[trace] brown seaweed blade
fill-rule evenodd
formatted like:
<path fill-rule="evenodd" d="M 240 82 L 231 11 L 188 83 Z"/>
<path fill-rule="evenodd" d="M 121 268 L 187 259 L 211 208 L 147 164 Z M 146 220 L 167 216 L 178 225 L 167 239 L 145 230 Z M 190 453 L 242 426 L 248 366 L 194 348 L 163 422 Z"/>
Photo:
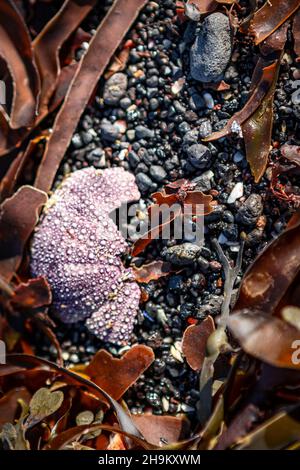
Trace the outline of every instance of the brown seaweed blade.
<path fill-rule="evenodd" d="M 293 221 L 280 236 L 267 246 L 265 250 L 259 255 L 246 273 L 242 281 L 237 301 L 234 310 L 239 310 L 244 308 L 255 309 L 259 309 L 272 314 L 298 274 L 300 269 L 300 219 L 294 217 Z"/>
<path fill-rule="evenodd" d="M 1 207 L 0 218 L 0 271 L 2 278 L 9 282 L 18 268 L 22 259 L 24 247 L 36 224 L 38 219 L 39 208 L 47 202 L 47 194 L 30 186 L 23 186 L 10 198 L 5 200 Z"/>
<path fill-rule="evenodd" d="M 280 27 L 295 11 L 299 8 L 300 4 L 299 0 L 273 0 L 271 1 L 266 1 L 260 9 L 256 11 L 250 24 L 250 33 L 254 34 L 255 40 L 255 44 L 258 45 Z"/>
<path fill-rule="evenodd" d="M 261 72 L 261 76 L 256 87 L 253 92 L 251 96 L 243 108 L 232 116 L 222 130 L 213 133 L 207 137 L 202 140 L 205 141 L 212 141 L 227 136 L 233 132 L 233 126 L 236 122 L 240 127 L 247 119 L 252 116 L 254 112 L 258 109 L 262 102 L 262 101 L 268 93 L 272 85 L 277 68 L 277 59 L 273 63 L 264 67 Z"/>
<path fill-rule="evenodd" d="M 267 165 L 271 142 L 273 119 L 273 95 L 267 99 L 265 101 L 254 114 L 242 126 L 247 158 L 252 174 L 254 177 L 255 182 L 259 182 L 265 171 Z"/>
<path fill-rule="evenodd" d="M 60 163 L 70 142 L 75 129 L 82 113 L 87 105 L 90 98 L 100 78 L 114 53 L 133 22 L 142 8 L 145 4 L 147 0 L 117 0 L 113 5 L 107 14 L 90 43 L 89 48 L 84 56 L 71 84 L 63 104 L 55 120 L 53 128 L 53 133 L 46 146 L 45 152 L 36 177 L 34 186 L 45 191 L 49 191 L 51 187 Z"/>
<path fill-rule="evenodd" d="M 66 0 L 60 9 L 56 14 L 46 25 L 33 42 L 34 54 L 41 78 L 41 93 L 39 107 L 39 114 L 47 114 L 49 101 L 56 88 L 58 78 L 61 72 L 60 59 L 59 55 L 61 48 L 65 42 L 76 29 L 91 10 L 95 4 L 97 0 Z"/>
<path fill-rule="evenodd" d="M 6 198 L 12 196 L 22 175 L 26 170 L 26 166 L 33 157 L 33 155 L 41 141 L 46 140 L 49 136 L 49 131 L 45 130 L 38 136 L 30 140 L 25 150 L 21 150 L 12 162 L 0 183 L 0 200 L 2 201 Z"/>
<path fill-rule="evenodd" d="M 0 2 L 0 15 L 1 19 L 0 26 L 0 55 L 6 63 L 13 82 L 13 94 L 10 115 L 10 127 L 14 129 L 30 126 L 34 123 L 36 116 L 37 103 L 40 87 L 39 78 L 33 58 L 30 36 L 26 26 L 22 17 L 11 1 L 8 0 L 4 2 Z"/>
<path fill-rule="evenodd" d="M 276 69 L 271 88 L 259 107 L 255 112 L 242 126 L 242 130 L 245 144 L 247 160 L 250 166 L 255 182 L 259 181 L 264 173 L 267 165 L 269 152 L 271 147 L 271 140 L 273 124 L 273 104 L 275 88 L 277 81 L 280 63 L 278 59 L 276 66 Z"/>
<path fill-rule="evenodd" d="M 245 309 L 235 313 L 228 321 L 229 328 L 245 352 L 265 362 L 274 366 L 295 369 L 300 369 L 300 364 L 295 355 L 295 349 L 299 348 L 299 339 L 300 331 L 286 322 L 276 317 L 272 317 L 267 313 L 260 311 Z"/>
<path fill-rule="evenodd" d="M 24 354 L 9 354 L 7 357 L 7 365 L 0 365 L 0 372 L 4 375 L 29 368 L 30 369 L 37 368 L 39 367 L 45 369 L 45 372 L 54 371 L 62 375 L 63 379 L 68 383 L 79 384 L 85 387 L 92 393 L 103 400 L 103 396 L 115 411 L 121 429 L 125 432 L 130 434 L 135 437 L 143 439 L 141 434 L 133 422 L 130 416 L 117 401 L 110 396 L 105 390 L 101 388 L 95 383 L 86 378 L 47 360 L 35 356 Z M 147 441 L 144 441 L 146 446 Z"/>

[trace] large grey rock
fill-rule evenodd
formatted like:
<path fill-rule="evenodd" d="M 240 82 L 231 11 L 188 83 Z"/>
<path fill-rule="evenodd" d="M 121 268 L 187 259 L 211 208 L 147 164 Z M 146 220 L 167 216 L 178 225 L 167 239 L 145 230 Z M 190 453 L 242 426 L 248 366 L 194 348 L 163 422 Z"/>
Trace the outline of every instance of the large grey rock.
<path fill-rule="evenodd" d="M 221 13 L 217 12 L 206 17 L 200 27 L 200 30 L 191 49 L 190 58 L 190 64 L 191 74 L 194 79 L 203 82 L 216 82 L 222 79 L 223 74 L 227 66 L 231 56 L 232 49 L 231 30 L 229 20 L 227 16 Z"/>

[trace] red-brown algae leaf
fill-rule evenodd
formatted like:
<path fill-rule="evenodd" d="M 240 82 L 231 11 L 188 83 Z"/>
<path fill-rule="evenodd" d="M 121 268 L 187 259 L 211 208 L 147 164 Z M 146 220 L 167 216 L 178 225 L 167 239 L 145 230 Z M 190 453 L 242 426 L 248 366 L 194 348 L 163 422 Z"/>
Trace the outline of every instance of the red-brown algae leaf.
<path fill-rule="evenodd" d="M 104 350 L 98 351 L 92 360 L 90 364 L 86 367 L 85 372 L 91 379 L 94 382 L 112 396 L 115 400 L 119 400 L 124 394 L 130 386 L 134 384 L 137 380 L 150 365 L 154 361 L 155 357 L 152 349 L 144 345 L 134 345 L 132 348 L 125 352 L 121 358 L 115 358 L 108 352 Z"/>
<path fill-rule="evenodd" d="M 262 310 L 270 314 L 275 310 L 291 284 L 298 274 L 300 270 L 300 220 L 296 219 L 294 224 L 286 229 L 261 252 L 250 267 L 245 274 L 241 284 L 236 304 L 233 311 L 245 308 Z"/>
<path fill-rule="evenodd" d="M 289 25 L 288 21 L 282 25 L 260 44 L 259 48 L 262 55 L 266 57 L 270 54 L 271 54 L 277 51 L 278 52 L 282 52 L 284 48 L 287 37 L 287 32 Z"/>
<path fill-rule="evenodd" d="M 1 275 L 6 281 L 10 281 L 20 265 L 23 256 L 23 252 L 25 245 L 38 221 L 38 216 L 40 208 L 45 205 L 48 199 L 46 193 L 29 186 L 23 186 L 10 198 L 5 200 L 0 209 L 0 269 Z"/>
<path fill-rule="evenodd" d="M 171 444 L 183 440 L 188 437 L 189 427 L 189 423 L 185 417 L 175 416 L 163 416 L 148 414 L 141 415 L 133 415 L 132 418 L 137 427 L 148 442 L 158 447 L 168 444 Z"/>
<path fill-rule="evenodd" d="M 213 212 L 212 195 L 206 195 L 200 191 L 193 191 L 193 187 L 189 181 L 184 179 L 179 180 L 168 184 L 159 192 L 153 193 L 151 197 L 156 202 L 148 207 L 148 215 L 151 228 L 147 233 L 142 236 L 134 243 L 132 251 L 132 256 L 136 256 L 142 252 L 150 243 L 161 235 L 165 229 L 169 227 L 173 221 L 179 217 L 195 215 L 196 216 L 203 216 Z M 167 207 L 171 208 L 171 211 L 165 210 Z"/>
<path fill-rule="evenodd" d="M 239 343 L 243 350 L 252 356 L 276 367 L 295 369 L 300 370 L 300 364 L 295 350 L 299 347 L 300 330 L 292 326 L 288 323 L 280 319 L 260 310 L 251 309 L 243 309 L 230 316 L 228 323 L 229 329 Z"/>
<path fill-rule="evenodd" d="M 0 2 L 0 13 L 1 17 L 0 32 L 0 56 L 7 64 L 13 83 L 13 94 L 11 106 L 9 124 L 11 128 L 15 129 L 27 126 L 31 126 L 34 122 L 36 117 L 37 101 L 40 87 L 39 78 L 33 58 L 30 36 L 24 21 L 18 10 L 11 0 L 8 0 L 4 2 Z"/>
<path fill-rule="evenodd" d="M 48 204 L 40 223 L 34 235 L 31 250 L 31 271 L 34 276 L 44 276 L 48 279 L 53 295 L 53 309 L 63 322 L 72 323 L 85 320 L 86 326 L 95 334 L 104 340 L 125 345 L 130 339 L 139 304 L 140 290 L 133 277 L 131 269 L 125 269 L 120 257 L 128 248 L 126 241 L 109 215 L 123 203 L 140 199 L 140 195 L 133 176 L 122 168 L 112 168 L 101 171 L 90 167 L 72 173 L 54 193 Z"/>
<path fill-rule="evenodd" d="M 30 279 L 25 283 L 21 283 L 16 287 L 14 291 L 14 295 L 9 299 L 9 303 L 12 309 L 26 309 L 31 308 L 35 309 L 50 304 L 52 300 L 51 292 L 50 287 L 46 279 L 42 277 L 38 278 Z"/>
<path fill-rule="evenodd" d="M 185 357 L 187 362 L 192 369 L 197 371 L 201 370 L 205 356 L 206 352 L 206 344 L 208 339 L 211 334 L 215 329 L 214 322 L 211 316 L 207 316 L 201 323 L 196 325 L 192 325 L 186 328 L 183 335 L 182 344 L 182 352 Z"/>
<path fill-rule="evenodd" d="M 43 158 L 38 170 L 35 182 L 36 187 L 45 191 L 49 191 L 51 187 L 61 161 L 70 142 L 79 120 L 82 113 L 86 107 L 93 92 L 100 78 L 114 53 L 117 49 L 128 30 L 140 11 L 146 3 L 146 0 L 116 0 L 110 9 L 90 42 L 89 47 L 82 59 L 69 88 L 63 104 L 56 117 L 53 127 L 53 132 L 46 146 Z"/>
<path fill-rule="evenodd" d="M 118 420 L 122 432 L 129 433 L 130 437 L 142 440 L 141 434 L 133 422 L 130 416 L 119 403 L 115 400 L 103 389 L 86 377 L 73 372 L 72 371 L 47 360 L 35 356 L 24 354 L 8 354 L 6 358 L 6 365 L 0 365 L 0 385 L 5 388 L 6 382 L 10 381 L 12 374 L 14 382 L 18 378 L 22 386 L 25 385 L 29 390 L 34 392 L 39 388 L 43 387 L 45 383 L 48 379 L 52 378 L 52 382 L 58 376 L 66 384 L 82 388 L 83 387 L 105 404 L 109 403 L 114 411 Z M 93 425 L 97 428 L 101 425 Z"/>
<path fill-rule="evenodd" d="M 253 17 L 250 24 L 249 32 L 254 35 L 256 45 L 260 44 L 264 40 L 269 36 L 277 29 L 300 7 L 299 0 L 285 0 L 284 2 L 281 0 L 273 0 L 271 1 L 266 1 L 262 7 L 254 13 Z"/>
<path fill-rule="evenodd" d="M 142 283 L 148 283 L 153 280 L 157 280 L 164 276 L 168 276 L 172 270 L 170 263 L 160 260 L 147 263 L 139 267 L 132 266 L 133 273 L 136 281 Z"/>
<path fill-rule="evenodd" d="M 181 208 L 179 204 L 176 204 L 173 211 L 169 215 L 168 219 L 165 220 L 164 223 L 157 225 L 152 228 L 144 235 L 141 238 L 137 239 L 133 246 L 132 251 L 132 256 L 136 256 L 142 252 L 153 240 L 158 239 L 160 235 L 164 228 L 169 226 L 174 220 L 182 214 Z M 149 207 L 150 221 L 152 217 L 156 217 L 156 220 L 160 220 L 158 218 L 161 213 L 160 205 L 154 204 Z"/>

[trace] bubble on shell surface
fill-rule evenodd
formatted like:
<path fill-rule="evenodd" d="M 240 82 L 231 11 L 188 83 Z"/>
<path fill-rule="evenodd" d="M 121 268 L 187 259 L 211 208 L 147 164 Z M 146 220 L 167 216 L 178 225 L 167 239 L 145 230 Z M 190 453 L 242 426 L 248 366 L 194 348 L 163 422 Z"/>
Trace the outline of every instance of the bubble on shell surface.
<path fill-rule="evenodd" d="M 72 173 L 53 194 L 46 207 L 33 237 L 31 248 L 31 271 L 33 276 L 45 276 L 51 285 L 53 296 L 53 309 L 64 323 L 73 323 L 84 320 L 88 328 L 101 339 L 117 344 L 126 344 L 130 339 L 139 305 L 140 291 L 130 269 L 125 269 L 120 258 L 127 248 L 127 243 L 109 215 L 114 210 L 127 202 L 138 200 L 140 195 L 133 176 L 122 168 L 112 168 L 101 171 L 90 167 Z"/>

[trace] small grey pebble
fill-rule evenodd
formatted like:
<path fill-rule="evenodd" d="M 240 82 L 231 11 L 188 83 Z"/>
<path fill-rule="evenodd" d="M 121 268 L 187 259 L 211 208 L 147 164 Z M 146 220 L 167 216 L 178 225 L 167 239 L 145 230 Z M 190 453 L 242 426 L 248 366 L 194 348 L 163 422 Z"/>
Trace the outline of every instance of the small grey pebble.
<path fill-rule="evenodd" d="M 142 173 L 138 173 L 136 176 L 136 182 L 141 192 L 146 192 L 150 190 L 152 186 L 152 181 L 146 174 Z"/>
<path fill-rule="evenodd" d="M 163 167 L 159 165 L 152 165 L 150 168 L 150 174 L 154 181 L 155 180 L 157 182 L 161 182 L 166 178 L 167 174 Z"/>
<path fill-rule="evenodd" d="M 202 144 L 194 144 L 189 147 L 188 148 L 186 152 L 187 154 L 187 158 L 190 164 L 194 167 L 198 169 L 204 169 L 210 166 L 211 160 L 211 153 L 208 147 L 207 147 Z"/>
<path fill-rule="evenodd" d="M 192 264 L 196 259 L 201 249 L 201 247 L 195 244 L 186 242 L 182 244 L 171 247 L 166 250 L 166 259 L 172 263 L 177 265 L 184 266 Z"/>
<path fill-rule="evenodd" d="M 127 87 L 127 76 L 123 73 L 116 73 L 110 77 L 106 82 L 104 87 L 103 98 L 105 104 L 110 105 L 115 105 L 119 104 L 120 99 L 125 95 Z"/>
<path fill-rule="evenodd" d="M 250 195 L 242 205 L 239 210 L 237 214 L 237 221 L 245 225 L 254 225 L 259 217 L 263 211 L 263 206 L 262 199 L 260 195 L 254 193 Z"/>

